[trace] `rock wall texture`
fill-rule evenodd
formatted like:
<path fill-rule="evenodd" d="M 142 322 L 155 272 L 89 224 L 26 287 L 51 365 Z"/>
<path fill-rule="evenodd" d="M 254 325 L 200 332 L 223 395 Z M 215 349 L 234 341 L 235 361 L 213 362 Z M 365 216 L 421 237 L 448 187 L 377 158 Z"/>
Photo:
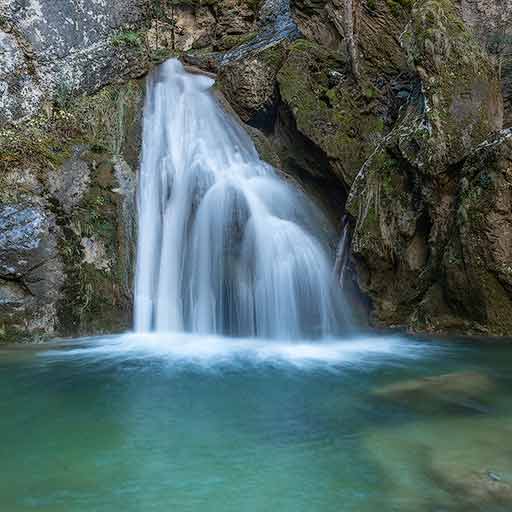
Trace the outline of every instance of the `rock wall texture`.
<path fill-rule="evenodd" d="M 44 338 L 53 335 L 82 335 L 125 328 L 130 325 L 132 294 L 132 274 L 135 245 L 135 175 L 140 144 L 140 127 L 144 87 L 142 83 L 133 81 L 121 86 L 109 86 L 92 96 L 69 99 L 67 105 L 46 110 L 31 118 L 29 122 L 0 130 L 1 151 L 0 168 L 0 339 L 11 340 Z"/>
<path fill-rule="evenodd" d="M 122 38 L 123 31 L 140 29 L 146 22 L 145 17 L 144 0 L 80 0 L 71 2 L 67 0 L 1 0 L 0 5 L 0 53 L 4 65 L 0 69 L 0 123 L 18 120 L 35 114 L 43 102 L 53 97 L 82 93 L 92 93 L 115 80 L 120 80 L 142 75 L 146 67 L 145 55 L 136 45 L 124 44 Z"/>
<path fill-rule="evenodd" d="M 328 207 L 339 219 L 347 213 L 351 228 L 351 269 L 345 276 L 345 287 L 360 289 L 370 300 L 370 324 L 377 326 L 405 328 L 414 331 L 479 333 L 497 335 L 511 334 L 511 327 L 505 313 L 510 307 L 511 291 L 506 272 L 511 263 L 509 222 L 510 160 L 509 131 L 511 111 L 509 87 L 511 5 L 499 0 L 421 0 L 318 0 L 314 2 L 292 1 L 293 15 L 303 37 L 285 42 L 223 67 L 219 84 L 244 121 L 264 131 L 276 151 L 281 167 L 321 193 Z"/>
<path fill-rule="evenodd" d="M 178 3 L 161 0 L 0 0 L 0 340 L 95 333 L 125 328 L 129 324 L 135 229 L 134 194 L 140 147 L 140 133 L 144 88 L 141 79 L 153 66 L 172 55 L 178 55 L 187 63 L 218 74 L 217 91 L 245 124 L 262 156 L 320 200 L 338 226 L 344 217 L 350 231 L 350 272 L 345 272 L 344 287 L 360 301 L 373 326 L 398 327 L 415 331 L 511 334 L 510 311 L 512 296 L 512 177 L 512 92 L 512 4 L 504 0 L 188 0 Z"/>
<path fill-rule="evenodd" d="M 137 167 L 143 86 L 132 79 L 143 75 L 149 67 L 149 54 L 142 46 L 125 42 L 126 34 L 147 25 L 144 2 L 95 0 L 74 2 L 49 0 L 1 0 L 0 6 L 0 341 L 45 339 L 49 336 L 86 334 L 114 330 L 129 325 L 131 302 L 131 273 L 133 257 L 135 172 Z"/>

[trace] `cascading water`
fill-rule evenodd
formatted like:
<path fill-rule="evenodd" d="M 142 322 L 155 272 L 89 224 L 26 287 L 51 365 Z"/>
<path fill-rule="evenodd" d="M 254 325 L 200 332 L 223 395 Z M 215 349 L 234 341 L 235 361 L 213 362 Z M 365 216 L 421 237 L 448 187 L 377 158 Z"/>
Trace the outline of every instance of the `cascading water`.
<path fill-rule="evenodd" d="M 139 187 L 139 229 L 135 300 L 135 328 L 137 332 L 172 331 L 287 339 L 299 339 L 334 335 L 347 325 L 347 309 L 333 273 L 327 249 L 319 234 L 325 231 L 325 220 L 312 203 L 298 190 L 280 178 L 272 167 L 262 161 L 248 135 L 219 105 L 211 90 L 214 81 L 206 76 L 187 73 L 178 61 L 172 59 L 160 67 L 149 80 L 144 118 L 143 155 Z"/>

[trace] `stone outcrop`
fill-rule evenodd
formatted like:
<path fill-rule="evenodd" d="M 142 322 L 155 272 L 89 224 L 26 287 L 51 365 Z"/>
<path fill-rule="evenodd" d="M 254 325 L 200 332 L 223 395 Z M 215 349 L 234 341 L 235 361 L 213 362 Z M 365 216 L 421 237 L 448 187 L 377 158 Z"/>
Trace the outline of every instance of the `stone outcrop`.
<path fill-rule="evenodd" d="M 512 3 L 500 0 L 459 0 L 461 17 L 471 28 L 496 64 L 502 83 L 505 111 L 505 127 L 512 127 Z"/>
<path fill-rule="evenodd" d="M 64 108 L 54 104 L 50 110 L 44 110 L 28 122 L 0 130 L 0 321 L 0 340 L 12 340 L 45 338 L 49 336 L 87 334 L 125 329 L 131 324 L 132 278 L 135 244 L 135 174 L 139 159 L 141 118 L 144 89 L 142 83 L 132 81 L 122 86 L 111 86 L 90 97 L 71 98 Z"/>
<path fill-rule="evenodd" d="M 138 39 L 131 40 L 129 35 L 142 28 L 146 22 L 144 0 L 106 0 L 75 2 L 67 2 L 48 0 L 4 0 L 0 5 L 0 54 L 7 65 L 0 68 L 0 124 L 19 120 L 35 114 L 44 102 L 52 98 L 63 101 L 66 97 L 82 93 L 92 94 L 111 82 L 140 76 L 147 68 L 147 55 Z"/>
<path fill-rule="evenodd" d="M 494 334 L 507 335 L 512 331 L 512 321 L 510 315 L 512 301 L 512 130 L 507 130 L 492 140 L 484 143 L 468 156 L 464 164 L 459 188 L 455 223 L 443 257 L 442 267 L 445 275 L 445 286 L 447 298 L 465 317 L 492 330 Z"/>

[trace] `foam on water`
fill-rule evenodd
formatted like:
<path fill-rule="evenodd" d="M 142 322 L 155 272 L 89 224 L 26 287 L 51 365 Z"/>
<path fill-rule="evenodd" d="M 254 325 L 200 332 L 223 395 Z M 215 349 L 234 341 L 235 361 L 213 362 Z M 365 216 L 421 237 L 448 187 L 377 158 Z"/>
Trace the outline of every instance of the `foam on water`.
<path fill-rule="evenodd" d="M 199 336 L 195 334 L 177 333 L 131 333 L 123 335 L 82 339 L 62 349 L 55 349 L 40 353 L 45 357 L 52 358 L 96 359 L 104 361 L 110 359 L 115 361 L 124 360 L 142 361 L 147 359 L 163 361 L 171 365 L 209 368 L 255 366 L 290 367 L 306 370 L 340 370 L 356 367 L 366 370 L 376 366 L 387 365 L 396 365 L 409 360 L 422 358 L 440 350 L 440 346 L 394 336 L 374 336 L 368 335 L 342 339 L 333 339 L 321 342 L 304 340 L 300 342 L 249 338 L 231 338 L 212 335 Z"/>

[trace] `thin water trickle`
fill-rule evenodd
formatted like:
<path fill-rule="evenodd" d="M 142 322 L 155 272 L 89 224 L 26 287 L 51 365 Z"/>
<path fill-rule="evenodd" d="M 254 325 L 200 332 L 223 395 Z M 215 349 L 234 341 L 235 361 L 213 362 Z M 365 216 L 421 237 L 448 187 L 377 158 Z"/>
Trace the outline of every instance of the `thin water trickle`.
<path fill-rule="evenodd" d="M 342 221 L 342 233 L 336 254 L 335 267 L 335 272 L 338 277 L 339 284 L 343 289 L 350 256 L 350 226 L 347 218 L 345 215 Z"/>
<path fill-rule="evenodd" d="M 159 68 L 149 80 L 145 110 L 143 156 L 139 188 L 139 230 L 135 304 L 135 329 L 139 332 L 164 332 L 171 331 L 287 339 L 316 338 L 337 335 L 347 324 L 347 307 L 332 272 L 333 263 L 321 234 L 326 223 L 319 211 L 301 192 L 280 178 L 273 168 L 261 160 L 249 136 L 219 105 L 211 89 L 215 81 L 205 76 L 187 73 L 178 60 L 171 60 Z"/>

